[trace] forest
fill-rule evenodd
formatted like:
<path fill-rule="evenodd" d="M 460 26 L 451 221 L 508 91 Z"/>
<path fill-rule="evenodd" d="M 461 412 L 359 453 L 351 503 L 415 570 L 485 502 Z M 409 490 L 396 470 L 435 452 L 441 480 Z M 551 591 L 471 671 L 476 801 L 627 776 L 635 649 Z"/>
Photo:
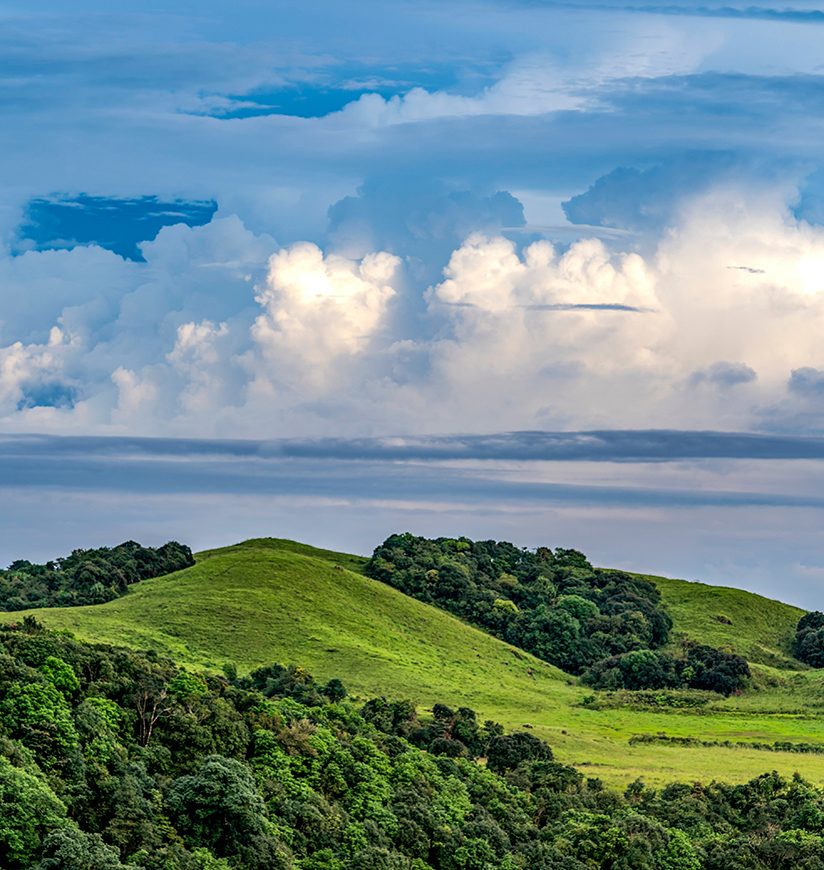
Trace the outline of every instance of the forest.
<path fill-rule="evenodd" d="M 282 868 L 301 870 L 447 870 L 633 868 L 640 870 L 751 870 L 759 868 L 816 868 L 824 866 L 824 792 L 799 778 L 765 774 L 744 785 L 676 783 L 657 791 L 635 781 L 622 795 L 554 760 L 551 747 L 526 731 L 507 733 L 493 722 L 479 722 L 473 710 L 438 704 L 421 717 L 409 700 L 378 697 L 364 702 L 349 698 L 340 679 L 319 683 L 301 668 L 273 664 L 240 678 L 229 665 L 221 675 L 190 673 L 154 653 L 86 643 L 43 629 L 31 616 L 0 630 L 0 866 L 13 870 L 212 870 Z"/>
<path fill-rule="evenodd" d="M 76 549 L 69 556 L 42 564 L 35 564 L 26 560 L 16 560 L 5 570 L 0 571 L 0 610 L 13 611 L 45 607 L 60 607 L 104 603 L 124 595 L 131 584 L 186 568 L 194 564 L 191 549 L 172 540 L 158 548 L 145 547 L 133 541 L 128 541 L 111 548 Z"/>
<path fill-rule="evenodd" d="M 531 551 L 506 542 L 442 538 L 432 540 L 406 533 L 391 536 L 374 551 L 364 573 L 424 602 L 434 604 L 572 674 L 581 675 L 584 683 L 600 689 L 687 688 L 703 689 L 729 695 L 744 689 L 751 675 L 745 658 L 704 645 L 689 645 L 679 657 L 662 651 L 669 639 L 672 622 L 654 585 L 624 572 L 596 568 L 577 550 L 541 547 Z"/>

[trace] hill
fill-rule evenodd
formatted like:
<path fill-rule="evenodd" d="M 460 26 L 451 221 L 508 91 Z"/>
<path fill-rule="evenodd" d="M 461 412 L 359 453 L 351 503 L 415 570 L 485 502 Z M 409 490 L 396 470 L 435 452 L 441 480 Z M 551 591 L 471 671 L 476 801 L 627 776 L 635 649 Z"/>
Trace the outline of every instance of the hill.
<path fill-rule="evenodd" d="M 637 575 L 656 585 L 673 620 L 673 643 L 677 644 L 684 639 L 693 640 L 744 656 L 751 663 L 786 669 L 796 670 L 805 667 L 791 656 L 791 643 L 799 620 L 804 613 L 802 609 L 743 590 L 651 575 Z"/>
<path fill-rule="evenodd" d="M 277 539 L 260 539 L 199 554 L 195 567 L 134 585 L 123 598 L 98 606 L 31 611 L 47 627 L 69 630 L 82 639 L 157 649 L 188 665 L 215 669 L 234 661 L 242 672 L 275 661 L 303 665 L 320 679 L 339 677 L 361 698 L 382 694 L 410 698 L 425 709 L 436 702 L 469 706 L 512 729 L 528 725 L 555 747 L 560 760 L 621 786 L 641 775 L 649 782 L 719 778 L 741 781 L 770 768 L 789 773 L 799 770 L 812 781 L 824 782 L 824 755 L 756 749 L 742 743 L 814 743 L 824 748 L 824 686 L 817 673 L 763 668 L 768 688 L 738 699 L 691 698 L 684 710 L 681 699 L 625 698 L 605 708 L 570 676 L 442 612 L 357 573 L 363 559 Z M 780 654 L 784 640 L 780 626 L 789 622 L 787 607 L 746 593 L 714 595 L 712 587 L 654 578 L 673 611 L 675 630 L 705 641 L 740 628 L 741 643 Z M 629 744 L 632 736 L 661 734 L 734 746 L 671 745 L 661 742 Z M 26 612 L 1 616 L 7 621 L 22 619 Z M 713 619 L 716 614 L 731 620 L 733 626 Z M 783 623 L 769 609 L 774 603 Z"/>

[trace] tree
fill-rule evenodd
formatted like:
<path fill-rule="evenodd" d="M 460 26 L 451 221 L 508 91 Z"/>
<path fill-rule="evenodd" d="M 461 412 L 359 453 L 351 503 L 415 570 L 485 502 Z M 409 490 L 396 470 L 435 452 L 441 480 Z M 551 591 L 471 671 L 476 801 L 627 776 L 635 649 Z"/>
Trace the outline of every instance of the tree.
<path fill-rule="evenodd" d="M 64 695 L 69 697 L 79 690 L 80 684 L 74 669 L 61 658 L 49 655 L 39 669 L 40 671 L 53 686 Z"/>
<path fill-rule="evenodd" d="M 816 668 L 824 667 L 824 628 L 809 628 L 798 633 L 794 643 L 794 653 L 798 659 Z"/>
<path fill-rule="evenodd" d="M 170 707 L 170 702 L 168 688 L 159 677 L 152 674 L 146 674 L 137 687 L 134 697 L 134 701 L 138 716 L 138 740 L 141 746 L 148 746 L 152 736 L 154 729 L 161 717 L 167 713 Z"/>
<path fill-rule="evenodd" d="M 552 760 L 553 756 L 551 748 L 537 737 L 526 732 L 515 732 L 511 734 L 493 737 L 489 744 L 487 752 L 487 768 L 497 773 L 501 773 L 514 768 L 524 761 Z"/>
<path fill-rule="evenodd" d="M 322 694 L 326 696 L 330 701 L 335 702 L 341 701 L 347 697 L 347 691 L 341 680 L 336 678 L 333 678 L 327 682 L 325 686 L 321 690 Z"/>
<path fill-rule="evenodd" d="M 122 864 L 117 850 L 105 844 L 102 838 L 97 834 L 84 833 L 74 826 L 68 826 L 56 830 L 49 834 L 44 841 L 41 860 L 33 870 L 139 870 L 135 866 Z"/>
<path fill-rule="evenodd" d="M 54 829 L 67 825 L 65 806 L 45 783 L 27 771 L 13 767 L 8 760 L 0 756 L 0 866 L 7 870 L 30 868 L 39 853 L 43 839 Z"/>
<path fill-rule="evenodd" d="M 687 663 L 692 672 L 690 687 L 718 692 L 727 696 L 739 691 L 745 686 L 751 675 L 749 667 L 745 659 L 737 655 L 723 652 L 705 645 L 696 645 L 688 650 Z"/>
<path fill-rule="evenodd" d="M 3 701 L 0 705 L 0 715 L 11 736 L 18 738 L 29 748 L 42 752 L 44 760 L 50 764 L 65 761 L 68 754 L 79 743 L 69 704 L 51 683 L 32 683 L 25 685 L 13 683 L 9 688 Z"/>
<path fill-rule="evenodd" d="M 249 768 L 237 760 L 213 754 L 205 759 L 195 774 L 178 778 L 171 786 L 169 803 L 177 828 L 189 844 L 207 846 L 218 857 L 235 857 L 246 856 L 244 860 L 250 861 L 249 852 L 278 854 L 277 845 L 269 836 L 266 807 L 258 792 Z"/>
<path fill-rule="evenodd" d="M 798 659 L 816 668 L 824 667 L 824 613 L 814 611 L 804 615 L 798 623 L 793 644 L 793 652 Z"/>
<path fill-rule="evenodd" d="M 700 870 L 701 862 L 692 843 L 683 831 L 676 829 L 670 831 L 668 844 L 656 856 L 656 870 Z"/>

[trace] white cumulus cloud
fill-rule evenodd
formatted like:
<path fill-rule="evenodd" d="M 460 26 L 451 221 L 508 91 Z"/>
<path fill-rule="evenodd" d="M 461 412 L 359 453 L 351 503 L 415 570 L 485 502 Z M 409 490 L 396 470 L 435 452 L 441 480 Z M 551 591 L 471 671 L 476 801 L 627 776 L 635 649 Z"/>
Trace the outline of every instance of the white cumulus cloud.
<path fill-rule="evenodd" d="M 522 246 L 503 235 L 472 234 L 453 250 L 441 279 L 428 288 L 416 285 L 404 260 L 383 250 L 352 258 L 305 241 L 279 248 L 271 237 L 251 233 L 237 218 L 220 218 L 201 228 L 169 227 L 144 249 L 146 263 L 133 265 L 93 249 L 20 256 L 14 264 L 0 260 L 0 272 L 60 290 L 43 296 L 43 307 L 13 308 L 0 349 L 0 425 L 4 430 L 121 431 L 149 434 L 265 436 L 312 434 L 478 431 L 527 428 L 650 427 L 746 428 L 802 420 L 806 426 L 824 423 L 819 374 L 824 370 L 824 229 L 799 220 L 791 211 L 792 189 L 724 186 L 685 202 L 655 248 L 644 254 L 587 238 L 563 247 L 542 239 Z M 73 304 L 66 282 L 79 282 L 88 264 L 88 281 Z"/>
<path fill-rule="evenodd" d="M 259 353 L 258 376 L 264 378 L 303 380 L 317 386 L 333 380 L 340 361 L 365 353 L 380 326 L 388 305 L 395 293 L 392 283 L 400 264 L 399 257 L 383 252 L 370 254 L 360 260 L 352 260 L 332 254 L 326 255 L 313 243 L 298 243 L 273 255 L 270 260 L 267 278 L 255 297 L 262 310 L 251 327 L 251 336 Z"/>

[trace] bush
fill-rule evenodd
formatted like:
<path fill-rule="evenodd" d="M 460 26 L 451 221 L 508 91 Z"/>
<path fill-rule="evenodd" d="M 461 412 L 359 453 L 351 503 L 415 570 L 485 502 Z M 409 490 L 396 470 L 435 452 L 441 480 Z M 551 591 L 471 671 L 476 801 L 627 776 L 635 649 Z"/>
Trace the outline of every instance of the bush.
<path fill-rule="evenodd" d="M 490 742 L 487 752 L 487 768 L 495 772 L 501 773 L 515 768 L 524 761 L 551 761 L 553 757 L 551 748 L 537 737 L 526 732 L 516 732 L 511 734 L 494 737 Z"/>
<path fill-rule="evenodd" d="M 794 655 L 800 660 L 816 668 L 824 667 L 824 613 L 816 611 L 805 614 L 798 623 L 793 645 Z"/>

